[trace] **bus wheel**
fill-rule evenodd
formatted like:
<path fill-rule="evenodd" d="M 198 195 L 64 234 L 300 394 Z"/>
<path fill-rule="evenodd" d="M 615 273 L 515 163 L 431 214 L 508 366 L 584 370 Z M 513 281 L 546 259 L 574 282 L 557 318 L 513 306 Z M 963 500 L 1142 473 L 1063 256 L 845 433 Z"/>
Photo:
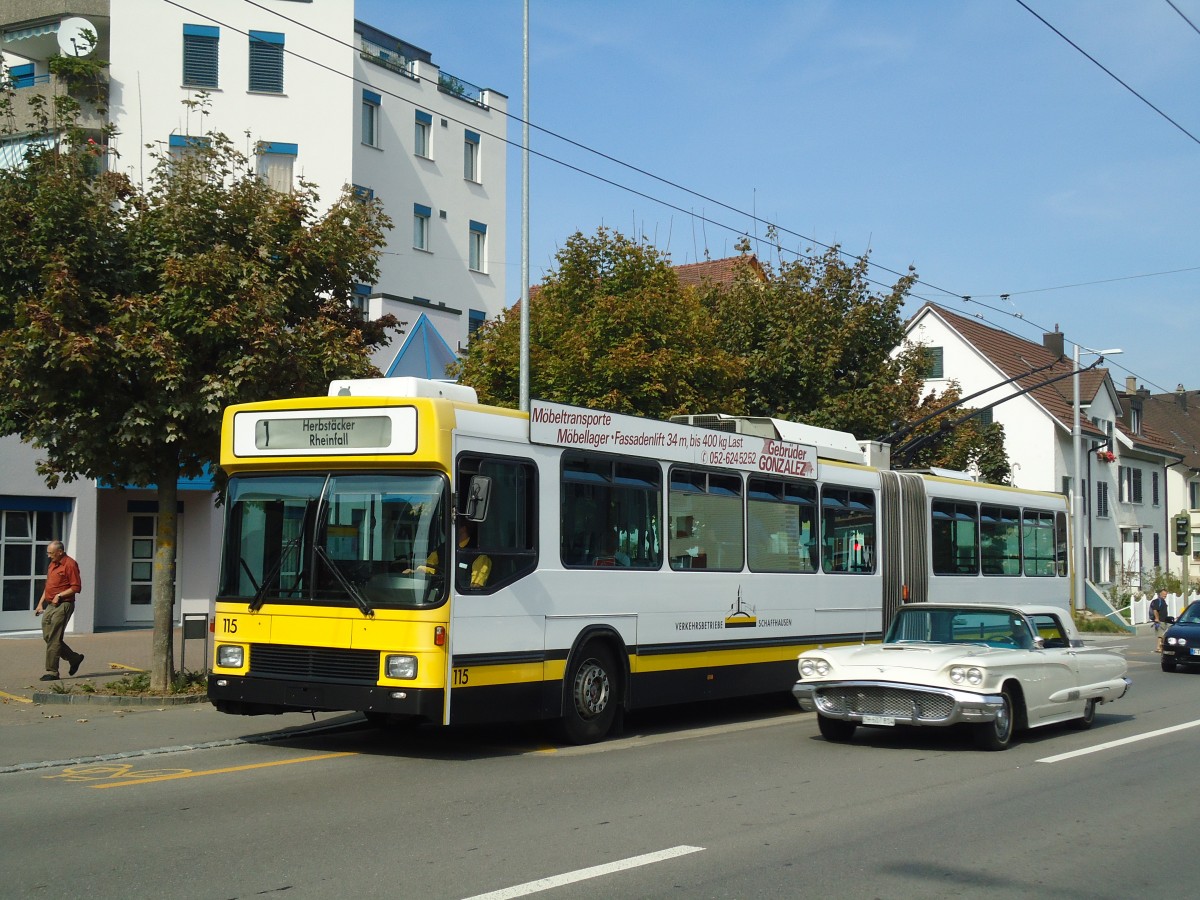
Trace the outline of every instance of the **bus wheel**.
<path fill-rule="evenodd" d="M 560 721 L 560 731 L 566 741 L 577 744 L 594 743 L 607 735 L 615 719 L 618 703 L 618 680 L 616 662 L 610 650 L 602 644 L 592 643 L 584 646 L 576 656 L 565 681 L 564 715 Z"/>

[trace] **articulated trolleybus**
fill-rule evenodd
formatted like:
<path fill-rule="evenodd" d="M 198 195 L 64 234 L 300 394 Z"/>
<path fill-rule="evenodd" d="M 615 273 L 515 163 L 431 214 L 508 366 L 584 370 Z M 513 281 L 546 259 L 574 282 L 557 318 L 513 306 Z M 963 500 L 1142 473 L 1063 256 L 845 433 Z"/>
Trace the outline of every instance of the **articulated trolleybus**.
<path fill-rule="evenodd" d="M 895 472 L 869 465 L 852 435 L 778 420 L 707 416 L 665 422 L 535 401 L 528 413 L 480 405 L 468 387 L 406 378 L 333 382 L 329 396 L 239 405 L 224 413 L 221 464 L 230 476 L 209 698 L 223 712 L 248 715 L 313 710 L 360 710 L 373 722 L 423 721 L 446 724 L 528 719 L 556 720 L 566 741 L 593 742 L 609 733 L 625 711 L 669 703 L 791 690 L 798 653 L 815 646 L 876 639 L 902 602 L 1014 600 L 1069 606 L 1065 497 L 977 483 L 947 474 Z"/>

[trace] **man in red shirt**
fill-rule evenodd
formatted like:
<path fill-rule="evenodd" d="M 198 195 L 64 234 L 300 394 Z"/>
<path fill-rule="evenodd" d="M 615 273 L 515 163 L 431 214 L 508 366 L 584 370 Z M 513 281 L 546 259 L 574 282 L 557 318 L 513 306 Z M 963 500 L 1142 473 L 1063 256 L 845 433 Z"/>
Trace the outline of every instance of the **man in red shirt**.
<path fill-rule="evenodd" d="M 45 613 L 42 623 L 43 636 L 46 643 L 46 673 L 41 676 L 41 681 L 51 681 L 59 679 L 59 658 L 69 662 L 69 676 L 74 676 L 85 657 L 82 653 L 75 653 L 63 640 L 67 625 L 73 613 L 75 599 L 81 588 L 81 577 L 77 561 L 66 555 L 63 543 L 59 539 L 48 544 L 47 553 L 49 560 L 45 588 L 34 612 L 37 617 Z"/>

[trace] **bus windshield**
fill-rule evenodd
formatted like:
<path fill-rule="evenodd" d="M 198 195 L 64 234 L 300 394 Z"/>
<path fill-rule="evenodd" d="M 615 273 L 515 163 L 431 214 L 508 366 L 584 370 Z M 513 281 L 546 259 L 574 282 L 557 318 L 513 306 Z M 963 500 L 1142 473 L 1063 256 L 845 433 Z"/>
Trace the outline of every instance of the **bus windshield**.
<path fill-rule="evenodd" d="M 446 575 L 451 561 L 446 550 L 448 481 L 437 474 L 381 474 L 360 475 L 297 474 L 266 476 L 235 476 L 229 480 L 220 598 L 245 601 L 253 608 L 277 602 L 358 607 L 367 615 L 375 609 L 426 606 L 442 602 L 446 595 Z"/>

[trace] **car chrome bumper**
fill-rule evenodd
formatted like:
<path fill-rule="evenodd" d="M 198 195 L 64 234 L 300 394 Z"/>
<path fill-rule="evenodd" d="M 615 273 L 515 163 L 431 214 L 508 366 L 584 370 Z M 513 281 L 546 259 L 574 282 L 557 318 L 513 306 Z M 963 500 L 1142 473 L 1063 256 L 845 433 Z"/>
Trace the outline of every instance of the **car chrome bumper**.
<path fill-rule="evenodd" d="M 795 684 L 792 691 L 802 709 L 832 718 L 859 723 L 870 717 L 880 717 L 892 720 L 896 724 L 932 726 L 947 726 L 964 722 L 977 723 L 993 721 L 1004 705 L 1003 696 L 895 682 L 863 681 L 801 682 Z"/>

